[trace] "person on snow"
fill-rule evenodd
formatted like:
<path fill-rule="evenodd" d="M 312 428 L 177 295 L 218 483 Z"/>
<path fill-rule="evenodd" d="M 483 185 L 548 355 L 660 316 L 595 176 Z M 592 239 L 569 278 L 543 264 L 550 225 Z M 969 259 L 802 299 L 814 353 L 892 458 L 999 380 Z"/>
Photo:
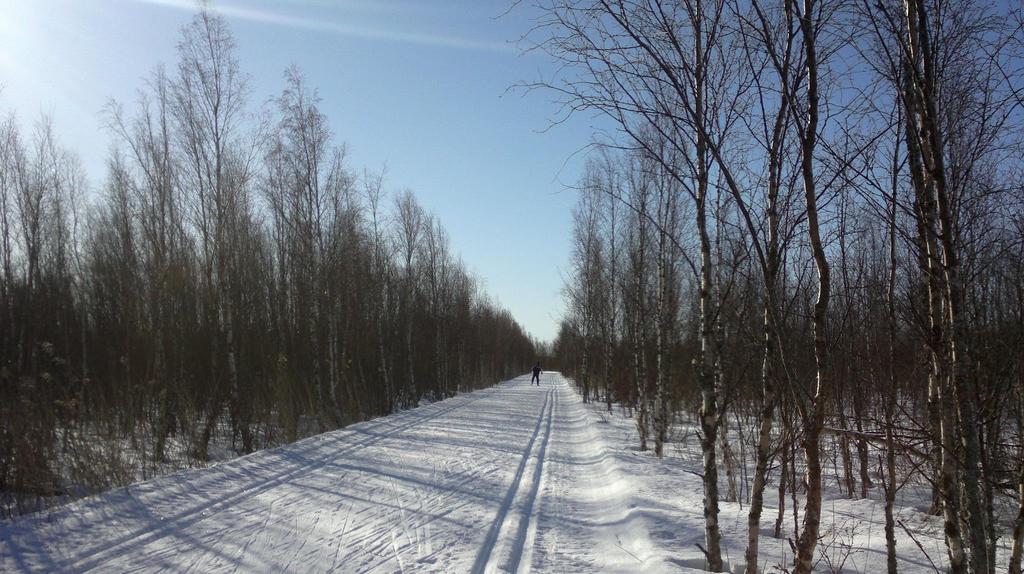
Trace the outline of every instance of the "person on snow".
<path fill-rule="evenodd" d="M 539 376 L 542 371 L 539 361 L 533 366 L 532 370 L 531 387 L 535 380 L 538 387 L 540 385 L 540 381 Z"/>

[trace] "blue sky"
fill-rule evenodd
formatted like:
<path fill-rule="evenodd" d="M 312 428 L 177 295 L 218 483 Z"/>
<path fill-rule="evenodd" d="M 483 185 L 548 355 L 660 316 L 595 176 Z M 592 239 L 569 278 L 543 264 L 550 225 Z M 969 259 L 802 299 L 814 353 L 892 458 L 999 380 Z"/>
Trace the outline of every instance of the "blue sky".
<path fill-rule="evenodd" d="M 559 112 L 552 93 L 507 91 L 511 85 L 552 74 L 552 64 L 541 54 L 522 54 L 516 42 L 530 27 L 533 14 L 523 5 L 506 14 L 511 0 L 215 0 L 210 4 L 228 18 L 236 37 L 242 68 L 251 76 L 253 105 L 281 91 L 284 68 L 296 62 L 319 92 L 336 137 L 349 145 L 349 167 L 358 172 L 387 168 L 389 190 L 412 189 L 425 207 L 440 216 L 468 267 L 485 282 L 486 289 L 537 338 L 552 339 L 563 308 L 560 291 L 569 253 L 570 211 L 576 195 L 566 187 L 576 181 L 595 120 L 581 116 L 546 130 Z M 178 31 L 195 10 L 192 0 L 0 0 L 0 112 L 15 111 L 24 125 L 49 112 L 64 143 L 80 154 L 95 189 L 101 185 L 111 137 L 102 130 L 99 111 L 111 97 L 131 105 L 143 77 L 160 61 L 172 66 Z"/>

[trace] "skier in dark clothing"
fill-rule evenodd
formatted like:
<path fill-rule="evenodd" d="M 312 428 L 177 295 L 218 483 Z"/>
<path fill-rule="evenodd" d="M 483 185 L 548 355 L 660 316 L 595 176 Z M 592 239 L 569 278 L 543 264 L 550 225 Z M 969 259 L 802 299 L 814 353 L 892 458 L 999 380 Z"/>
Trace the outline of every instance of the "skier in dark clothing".
<path fill-rule="evenodd" d="M 537 362 L 532 369 L 532 374 L 531 383 L 531 387 L 535 380 L 537 386 L 540 386 L 540 381 L 539 376 L 542 371 L 541 367 L 539 362 Z"/>

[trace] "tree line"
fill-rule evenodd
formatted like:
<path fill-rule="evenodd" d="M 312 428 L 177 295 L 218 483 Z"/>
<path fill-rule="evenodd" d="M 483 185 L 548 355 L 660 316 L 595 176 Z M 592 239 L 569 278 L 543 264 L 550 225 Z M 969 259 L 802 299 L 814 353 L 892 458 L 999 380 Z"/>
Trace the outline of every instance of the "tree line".
<path fill-rule="evenodd" d="M 941 515 L 950 573 L 991 573 L 1001 562 L 1019 574 L 1024 546 L 1024 192 L 1021 166 L 1024 23 L 1019 7 L 968 0 L 547 0 L 533 34 L 537 48 L 561 63 L 561 74 L 530 86 L 554 91 L 575 112 L 597 112 L 617 128 L 598 142 L 582 176 L 574 219 L 572 270 L 565 285 L 567 312 L 553 350 L 580 388 L 584 399 L 626 404 L 635 417 L 640 447 L 663 457 L 673 422 L 694 413 L 703 459 L 705 554 L 710 571 L 724 569 L 718 520 L 720 499 L 748 503 L 745 572 L 759 573 L 759 539 L 766 520 L 793 545 L 791 572 L 809 572 L 819 560 L 824 463 L 835 459 L 838 489 L 851 498 L 877 495 L 884 500 L 888 572 L 897 572 L 899 546 L 914 543 L 900 536 L 894 515 L 896 493 L 908 483 L 932 490 L 932 512 Z M 778 516 L 762 516 L 769 485 L 777 488 Z M 1013 517 L 997 511 L 1004 501 L 1018 507 Z M 1010 538 L 1009 555 L 997 555 L 1000 540 Z M 736 461 L 738 451 L 749 454 L 749 466 Z"/>
<path fill-rule="evenodd" d="M 217 448 L 247 453 L 459 392 L 488 385 L 521 371 L 533 360 L 534 344 L 508 312 L 491 301 L 455 253 L 440 221 L 421 206 L 411 192 L 386 193 L 383 173 L 354 174 L 345 164 L 345 147 L 336 143 L 316 93 L 295 66 L 285 71 L 283 91 L 263 106 L 254 106 L 232 33 L 222 17 L 203 9 L 179 33 L 175 66 L 154 68 L 131 105 L 111 101 L 102 116 L 112 142 L 103 185 L 94 193 L 74 152 L 61 146 L 47 117 L 25 132 L 12 112 L 0 125 L 0 488 L 7 514 L 38 507 L 45 500 L 130 482 L 172 468 L 204 463 Z"/>

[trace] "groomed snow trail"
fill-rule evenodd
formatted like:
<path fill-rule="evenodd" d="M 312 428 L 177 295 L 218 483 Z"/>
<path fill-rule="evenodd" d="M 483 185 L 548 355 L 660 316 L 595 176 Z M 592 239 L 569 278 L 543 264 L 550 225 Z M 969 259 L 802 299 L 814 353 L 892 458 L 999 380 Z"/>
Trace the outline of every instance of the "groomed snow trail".
<path fill-rule="evenodd" d="M 599 423 L 561 376 L 545 372 L 541 387 L 529 386 L 529 377 L 521 377 L 495 387 L 353 426 L 201 470 L 181 472 L 74 503 L 53 512 L 0 523 L 0 571 L 205 572 L 646 572 L 675 570 L 656 557 L 641 516 L 631 506 L 628 487 L 592 426 Z"/>

